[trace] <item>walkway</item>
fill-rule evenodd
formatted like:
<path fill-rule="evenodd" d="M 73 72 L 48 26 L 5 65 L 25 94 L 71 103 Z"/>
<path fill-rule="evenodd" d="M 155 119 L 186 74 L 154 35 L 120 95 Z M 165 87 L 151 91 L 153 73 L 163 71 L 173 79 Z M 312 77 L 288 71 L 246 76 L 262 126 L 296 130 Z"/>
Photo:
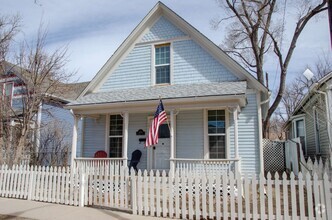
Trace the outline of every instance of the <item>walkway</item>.
<path fill-rule="evenodd" d="M 137 219 L 154 220 L 158 218 L 143 216 L 138 216 L 123 212 L 95 208 L 83 207 L 78 207 L 48 203 L 39 202 L 16 199 L 0 198 L 0 220 L 17 219 L 52 219 L 71 220 L 75 219 L 86 220 L 90 219 L 97 220 L 95 219 L 101 220 L 106 219 L 104 220 L 117 219 L 124 220 Z"/>

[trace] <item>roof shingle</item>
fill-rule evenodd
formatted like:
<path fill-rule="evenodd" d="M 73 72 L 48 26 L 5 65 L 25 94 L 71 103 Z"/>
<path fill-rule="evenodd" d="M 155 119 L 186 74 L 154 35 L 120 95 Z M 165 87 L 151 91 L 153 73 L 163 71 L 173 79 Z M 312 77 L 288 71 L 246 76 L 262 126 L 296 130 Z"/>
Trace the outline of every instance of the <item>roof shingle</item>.
<path fill-rule="evenodd" d="M 197 84 L 185 84 L 162 86 L 156 86 L 145 88 L 120 89 L 107 92 L 97 93 L 91 93 L 80 98 L 68 104 L 69 106 L 82 105 L 98 104 L 107 103 L 130 102 L 140 101 L 155 100 L 160 98 L 165 99 L 190 98 L 195 97 L 220 96 L 239 95 L 246 93 L 247 83 L 246 81 L 237 81 L 235 82 L 205 83 Z"/>

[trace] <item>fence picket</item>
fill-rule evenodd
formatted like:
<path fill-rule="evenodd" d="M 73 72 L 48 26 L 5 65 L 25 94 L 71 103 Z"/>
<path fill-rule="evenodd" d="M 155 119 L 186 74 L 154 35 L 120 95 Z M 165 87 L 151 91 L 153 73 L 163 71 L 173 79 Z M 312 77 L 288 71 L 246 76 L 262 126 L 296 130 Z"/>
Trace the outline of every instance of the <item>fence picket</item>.
<path fill-rule="evenodd" d="M 243 189 L 241 176 L 239 174 L 237 178 L 236 177 L 237 184 L 238 194 L 237 199 L 238 197 L 238 219 L 242 219 L 243 217 L 242 199 L 243 194 L 242 189 Z"/>
<path fill-rule="evenodd" d="M 199 177 L 198 173 L 196 173 L 195 177 L 194 175 L 195 192 L 194 190 L 195 200 L 195 215 L 196 219 L 200 219 L 200 195 L 202 194 L 201 189 L 201 185 L 202 187 L 200 180 L 202 179 L 200 178 Z"/>
<path fill-rule="evenodd" d="M 7 197 L 9 197 L 9 199 L 12 195 L 13 188 L 14 174 L 14 169 L 10 169 L 9 172 L 9 179 L 8 188 L 8 192 Z"/>
<path fill-rule="evenodd" d="M 328 178 L 329 178 L 326 172 L 325 172 L 323 176 L 323 183 L 324 191 L 325 203 L 326 211 L 325 209 L 325 214 L 327 218 L 327 219 L 331 220 L 332 218 L 332 209 L 327 207 L 331 207 L 332 206 L 331 201 L 332 196 L 331 191 L 331 183 L 330 183 Z"/>
<path fill-rule="evenodd" d="M 205 175 L 203 175 L 202 178 L 202 201 L 201 199 L 202 203 L 202 218 L 208 219 L 206 218 L 208 217 L 207 210 L 207 193 L 206 195 L 207 189 L 207 180 Z"/>
<path fill-rule="evenodd" d="M 178 169 L 175 173 L 175 183 L 174 187 L 171 190 L 173 191 L 175 198 L 175 218 L 178 219 L 180 218 L 180 201 L 179 188 L 180 184 L 179 183 L 180 179 L 179 175 L 179 171 Z M 202 205 L 204 205 L 203 203 Z"/>
<path fill-rule="evenodd" d="M 19 198 L 19 197 L 21 194 L 21 189 L 23 186 L 21 181 L 22 181 L 23 170 L 23 166 L 21 164 L 18 168 L 18 173 L 17 182 L 16 191 L 15 198 Z"/>
<path fill-rule="evenodd" d="M 278 172 L 276 172 L 274 177 L 275 179 L 274 183 L 275 185 L 275 204 L 276 208 L 275 211 L 276 215 L 276 219 L 281 219 L 280 196 L 280 183 L 279 176 Z"/>
<path fill-rule="evenodd" d="M 268 205 L 268 218 L 271 219 L 273 218 L 273 202 L 272 189 L 272 185 L 271 174 L 272 173 L 268 172 L 267 177 L 267 189 Z"/>
<path fill-rule="evenodd" d="M 308 173 L 306 173 L 306 183 L 307 197 L 308 213 L 308 219 L 311 220 L 309 219 L 314 219 L 313 212 L 312 208 L 313 208 L 312 191 L 311 175 Z"/>
<path fill-rule="evenodd" d="M 318 176 L 315 172 L 314 174 L 313 177 L 314 182 L 313 180 L 313 191 L 314 199 L 315 215 L 316 219 L 320 219 L 321 217 L 321 212 L 319 208 L 321 207 L 319 191 Z"/>
<path fill-rule="evenodd" d="M 284 219 L 288 219 L 289 218 L 289 214 L 288 209 L 289 209 L 288 200 L 288 190 L 287 175 L 285 171 L 282 176 L 283 178 L 282 182 L 283 188 L 283 203 L 284 207 L 283 205 L 284 211 Z"/>
<path fill-rule="evenodd" d="M 161 216 L 161 208 L 160 204 L 161 206 L 160 190 L 160 173 L 158 169 L 156 172 L 155 186 L 156 190 L 156 216 L 159 217 Z"/>
<path fill-rule="evenodd" d="M 187 192 L 186 194 L 187 178 L 185 176 L 181 176 L 181 182 L 180 187 L 181 185 L 181 190 L 178 191 L 181 191 L 181 209 L 182 219 L 183 219 L 187 218 L 187 214 L 186 209 L 187 211 L 187 207 L 186 202 L 187 204 L 186 198 Z"/>
<path fill-rule="evenodd" d="M 245 217 L 246 219 L 250 219 L 250 204 L 251 198 L 250 200 L 249 184 L 249 178 L 247 173 L 245 174 L 244 183 L 244 187 L 245 203 Z"/>
<path fill-rule="evenodd" d="M 187 185 L 188 193 L 187 191 L 188 199 L 188 209 L 189 219 L 193 219 L 193 213 L 194 215 L 193 210 L 193 186 L 192 181 L 193 183 L 192 175 L 189 175 L 188 178 L 188 187 Z"/>
<path fill-rule="evenodd" d="M 162 215 L 163 217 L 167 217 L 167 181 L 166 172 L 167 171 L 163 170 L 162 175 L 162 188 L 161 186 L 162 192 Z"/>
<path fill-rule="evenodd" d="M 223 205 L 223 217 L 224 219 L 228 219 L 228 185 L 229 187 L 228 183 L 228 179 L 226 174 L 222 175 L 222 185 L 220 186 L 217 184 L 216 183 L 216 187 L 222 187 L 222 191 Z M 229 189 L 230 192 L 233 189 Z M 219 189 L 218 191 L 220 191 Z"/>
<path fill-rule="evenodd" d="M 149 190 L 148 183 L 148 179 L 149 179 L 148 175 L 147 170 L 144 170 L 143 175 L 143 197 L 144 211 L 144 215 L 147 216 L 149 211 L 149 205 L 148 188 Z"/>
<path fill-rule="evenodd" d="M 252 212 L 253 220 L 258 219 L 257 206 L 257 184 L 258 184 L 256 179 L 256 175 L 254 174 L 252 174 L 252 198 L 253 202 L 252 207 Z M 231 212 L 233 212 L 232 210 Z M 232 188 L 232 185 L 231 186 Z"/>
<path fill-rule="evenodd" d="M 291 211 L 292 215 L 292 219 L 296 218 L 297 214 L 297 210 L 296 197 L 296 190 L 295 181 L 295 177 L 294 173 L 291 173 L 290 178 L 291 191 L 291 195 L 292 213 Z"/>
<path fill-rule="evenodd" d="M 229 174 L 229 178 L 230 194 L 230 216 L 232 220 L 236 219 L 235 218 L 235 187 L 234 183 L 235 183 L 234 177 L 234 173 L 232 172 L 231 172 Z"/>
<path fill-rule="evenodd" d="M 298 177 L 298 186 L 299 192 L 298 190 L 299 199 L 300 201 L 304 201 L 304 197 L 303 184 L 303 176 L 301 172 L 299 172 Z M 300 218 L 303 219 L 305 218 L 305 211 L 304 202 L 300 202 L 299 204 L 300 212 Z"/>
<path fill-rule="evenodd" d="M 226 184 L 225 183 L 220 181 L 221 178 L 218 176 L 216 179 L 215 184 L 215 188 L 216 210 L 216 219 L 221 219 L 221 195 L 220 191 L 221 189 L 223 190 L 222 193 L 223 202 L 224 202 L 225 194 L 224 188 Z"/>
<path fill-rule="evenodd" d="M 4 165 L 0 165 L 0 196 L 2 196 L 4 181 L 3 182 L 4 179 Z"/>
<path fill-rule="evenodd" d="M 208 196 L 209 204 L 213 204 L 213 188 L 214 180 L 212 175 L 210 174 L 208 174 Z M 209 210 L 209 218 L 214 218 L 214 213 L 213 206 L 211 205 L 208 206 Z"/>
<path fill-rule="evenodd" d="M 7 196 L 9 192 L 8 188 L 9 184 L 10 174 L 8 169 L 8 165 L 5 165 L 5 173 L 4 177 L 5 175 L 4 182 L 3 196 L 5 197 L 9 197 Z"/>
<path fill-rule="evenodd" d="M 142 174 L 141 170 L 138 170 L 137 179 L 137 198 L 138 214 L 141 215 L 142 215 L 143 211 L 143 203 L 142 196 L 143 198 L 142 191 Z"/>
<path fill-rule="evenodd" d="M 149 181 L 150 187 L 149 185 L 150 193 L 149 191 L 150 202 L 149 207 L 150 211 L 150 215 L 153 216 L 154 216 L 155 210 L 155 198 L 154 194 L 155 186 L 154 178 L 154 174 L 153 170 L 150 170 L 149 175 Z"/>

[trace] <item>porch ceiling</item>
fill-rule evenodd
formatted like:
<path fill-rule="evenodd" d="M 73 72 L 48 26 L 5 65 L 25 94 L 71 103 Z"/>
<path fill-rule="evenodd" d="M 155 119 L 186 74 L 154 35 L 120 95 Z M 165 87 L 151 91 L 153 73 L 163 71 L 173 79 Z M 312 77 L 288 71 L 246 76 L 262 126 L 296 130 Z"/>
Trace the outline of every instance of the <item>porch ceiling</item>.
<path fill-rule="evenodd" d="M 203 84 L 184 84 L 178 85 L 158 86 L 143 88 L 136 88 L 116 90 L 107 92 L 99 93 L 92 93 L 80 98 L 75 101 L 68 104 L 69 108 L 82 106 L 89 106 L 99 104 L 118 103 L 129 103 L 146 101 L 157 100 L 161 97 L 163 100 L 167 100 L 189 98 L 217 97 L 228 97 L 242 95 L 246 94 L 247 85 L 247 81 L 238 81 L 236 82 L 205 83 Z"/>

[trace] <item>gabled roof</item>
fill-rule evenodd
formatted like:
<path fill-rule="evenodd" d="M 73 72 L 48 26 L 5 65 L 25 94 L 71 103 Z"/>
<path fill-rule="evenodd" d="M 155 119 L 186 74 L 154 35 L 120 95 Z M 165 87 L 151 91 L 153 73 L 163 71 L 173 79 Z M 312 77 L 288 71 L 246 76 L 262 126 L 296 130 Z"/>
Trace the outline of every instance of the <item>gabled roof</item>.
<path fill-rule="evenodd" d="M 103 80 L 107 75 L 111 68 L 117 64 L 123 55 L 125 57 L 126 52 L 138 42 L 139 38 L 144 32 L 148 28 L 161 16 L 163 16 L 170 21 L 195 41 L 203 48 L 209 52 L 222 64 L 241 80 L 247 81 L 249 86 L 263 92 L 268 92 L 268 89 L 263 85 L 254 77 L 239 64 L 229 56 L 219 47 L 201 33 L 191 25 L 169 8 L 159 1 L 143 19 L 136 27 L 120 46 L 104 65 L 89 84 L 79 97 L 81 97 L 87 94 L 94 92 L 97 87 L 101 84 Z"/>
<path fill-rule="evenodd" d="M 324 76 L 315 83 L 310 86 L 309 90 L 302 99 L 296 107 L 292 113 L 290 117 L 286 122 L 284 126 L 285 129 L 293 119 L 299 115 L 298 113 L 303 114 L 300 111 L 313 96 L 315 91 L 320 89 L 325 83 L 331 79 L 332 79 L 332 71 Z"/>
<path fill-rule="evenodd" d="M 320 79 L 315 83 L 310 86 L 309 90 L 305 96 L 302 99 L 297 106 L 293 112 L 292 116 L 298 112 L 301 108 L 302 107 L 307 103 L 308 99 L 310 99 L 312 96 L 313 91 L 319 90 L 328 80 L 332 79 L 332 72 L 330 72 Z"/>
<path fill-rule="evenodd" d="M 77 99 L 77 98 L 82 92 L 85 89 L 89 82 L 81 82 L 79 83 L 60 83 L 58 84 L 56 89 L 50 96 L 57 99 L 67 102 L 69 102 Z M 0 78 L 16 75 L 14 76 L 18 77 L 21 81 L 22 79 L 23 83 L 27 84 L 31 83 L 31 77 L 29 77 L 29 71 L 9 62 L 5 61 L 3 61 L 0 65 L 1 65 Z M 52 81 L 50 80 L 46 80 L 42 83 L 45 84 L 45 88 L 48 87 L 47 83 L 52 83 Z"/>
<path fill-rule="evenodd" d="M 206 97 L 221 96 L 232 96 L 245 95 L 246 91 L 247 85 L 246 81 L 238 81 L 234 82 L 207 83 L 193 84 L 183 84 L 142 88 L 125 89 L 121 89 L 107 92 L 96 93 L 92 93 L 80 98 L 73 102 L 68 105 L 69 106 L 91 105 L 100 104 L 110 103 L 131 102 L 148 101 L 153 100 L 158 100 L 161 96 L 165 100 L 169 99 L 190 98 Z"/>

